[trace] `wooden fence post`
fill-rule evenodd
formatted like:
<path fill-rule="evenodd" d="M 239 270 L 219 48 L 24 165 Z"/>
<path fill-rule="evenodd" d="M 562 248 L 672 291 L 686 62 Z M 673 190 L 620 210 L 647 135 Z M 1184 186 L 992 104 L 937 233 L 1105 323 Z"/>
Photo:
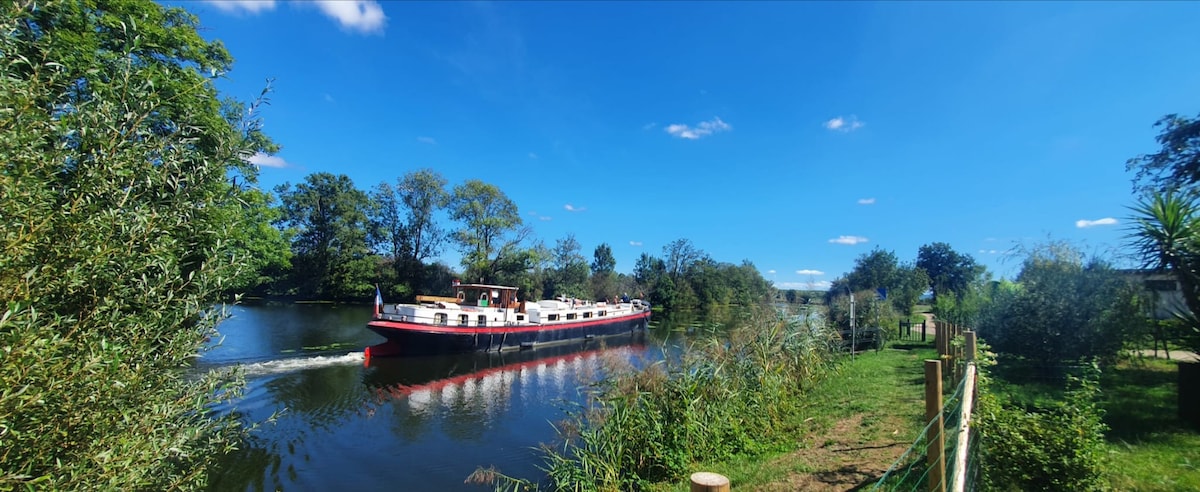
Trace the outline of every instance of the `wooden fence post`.
<path fill-rule="evenodd" d="M 942 390 L 942 360 L 925 360 L 925 411 L 926 421 L 929 425 L 926 437 L 927 447 L 926 459 L 929 470 L 929 492 L 945 492 L 945 448 L 943 428 L 944 424 Z"/>
<path fill-rule="evenodd" d="M 729 479 L 722 475 L 709 472 L 697 472 L 690 475 L 690 492 L 730 492 L 731 486 Z"/>
<path fill-rule="evenodd" d="M 975 361 L 977 357 L 977 340 L 975 331 L 965 331 L 965 357 L 968 362 Z"/>
<path fill-rule="evenodd" d="M 926 342 L 926 333 L 927 323 L 928 319 L 922 321 L 921 336 L 921 342 Z"/>

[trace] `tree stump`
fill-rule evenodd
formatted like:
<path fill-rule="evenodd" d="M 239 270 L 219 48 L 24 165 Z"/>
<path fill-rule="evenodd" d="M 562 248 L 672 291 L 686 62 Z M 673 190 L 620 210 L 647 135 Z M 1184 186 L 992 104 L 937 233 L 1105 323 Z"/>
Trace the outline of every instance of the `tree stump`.
<path fill-rule="evenodd" d="M 1179 362 L 1178 367 L 1178 409 L 1180 419 L 1200 428 L 1200 362 Z"/>
<path fill-rule="evenodd" d="M 728 492 L 732 489 L 729 479 L 722 475 L 709 472 L 697 472 L 690 476 L 691 483 L 690 492 Z"/>

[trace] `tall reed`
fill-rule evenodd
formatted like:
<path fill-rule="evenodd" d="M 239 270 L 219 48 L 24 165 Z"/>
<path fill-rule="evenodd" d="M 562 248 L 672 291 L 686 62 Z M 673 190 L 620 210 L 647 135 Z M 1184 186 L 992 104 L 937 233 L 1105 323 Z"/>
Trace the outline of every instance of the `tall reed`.
<path fill-rule="evenodd" d="M 640 367 L 618 358 L 605 359 L 606 377 L 594 384 L 588 403 L 558 428 L 563 439 L 559 446 L 545 448 L 550 485 L 557 490 L 632 490 L 648 483 L 685 477 L 693 462 L 729 459 L 736 455 L 760 453 L 781 442 L 802 419 L 804 392 L 832 368 L 837 340 L 823 322 L 808 318 L 798 319 L 781 316 L 777 311 L 765 307 L 748 312 L 732 330 L 697 341 L 680 355 Z"/>

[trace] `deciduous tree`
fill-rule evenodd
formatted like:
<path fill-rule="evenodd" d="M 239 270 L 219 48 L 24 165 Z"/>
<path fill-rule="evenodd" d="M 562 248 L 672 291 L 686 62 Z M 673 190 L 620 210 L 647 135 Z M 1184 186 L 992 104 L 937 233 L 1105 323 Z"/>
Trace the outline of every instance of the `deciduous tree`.
<path fill-rule="evenodd" d="M 524 227 L 516 205 L 496 186 L 477 180 L 470 180 L 455 187 L 451 197 L 449 207 L 451 218 L 461 223 L 460 228 L 455 231 L 452 236 L 463 254 L 462 263 L 465 269 L 464 276 L 470 279 L 485 282 L 495 281 L 501 274 L 528 270 L 532 257 L 520 245 L 531 235 L 531 229 Z"/>
<path fill-rule="evenodd" d="M 304 182 L 294 186 L 286 183 L 276 188 L 281 200 L 282 215 L 280 224 L 294 231 L 293 249 L 293 276 L 298 295 L 332 298 L 367 295 L 371 288 L 373 272 L 367 241 L 371 203 L 367 194 L 355 187 L 348 176 L 322 172 L 308 175 Z"/>

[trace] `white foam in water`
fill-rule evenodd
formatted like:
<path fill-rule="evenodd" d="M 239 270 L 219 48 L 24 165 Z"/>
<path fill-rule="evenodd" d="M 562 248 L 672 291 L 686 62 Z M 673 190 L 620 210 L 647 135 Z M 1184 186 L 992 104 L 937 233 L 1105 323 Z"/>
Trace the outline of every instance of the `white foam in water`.
<path fill-rule="evenodd" d="M 254 377 L 279 374 L 301 370 L 323 367 L 357 364 L 361 364 L 364 360 L 364 352 L 351 352 L 344 355 L 336 356 L 319 356 L 290 358 L 242 365 L 243 374 L 247 377 Z"/>

